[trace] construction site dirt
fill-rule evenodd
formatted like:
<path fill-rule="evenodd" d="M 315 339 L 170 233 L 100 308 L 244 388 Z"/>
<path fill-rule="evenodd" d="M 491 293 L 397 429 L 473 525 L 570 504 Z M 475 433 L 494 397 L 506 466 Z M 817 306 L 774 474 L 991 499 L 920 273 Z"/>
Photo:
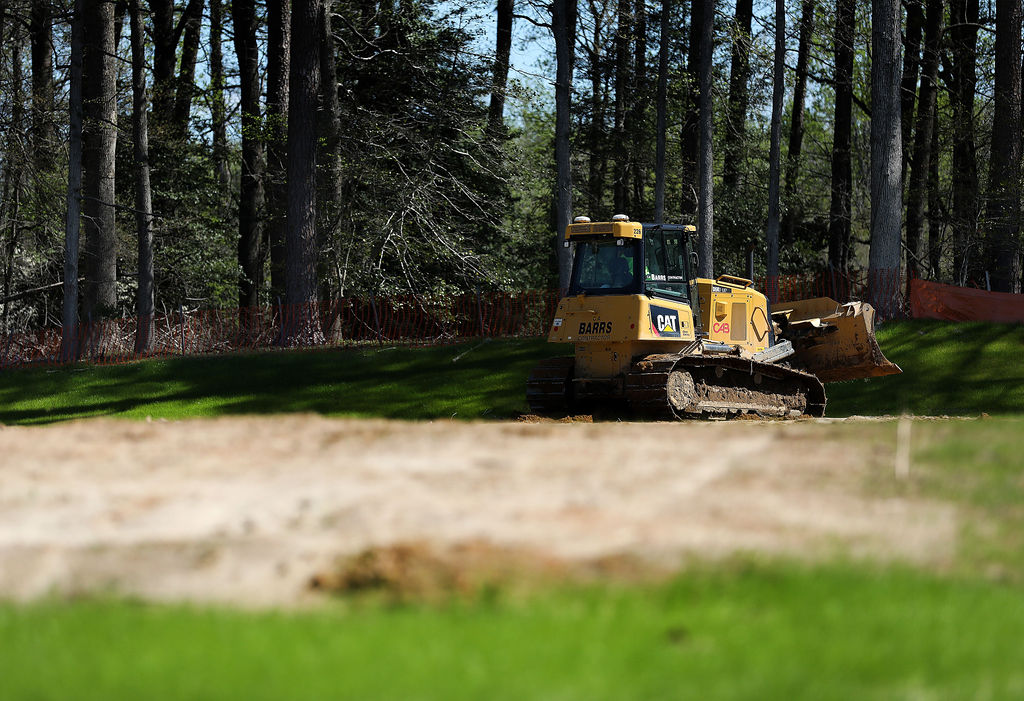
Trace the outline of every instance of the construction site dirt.
<path fill-rule="evenodd" d="M 371 586 L 404 576 L 459 582 L 473 581 L 473 568 L 502 573 L 534 571 L 561 576 L 633 576 L 674 572 L 693 559 L 715 559 L 750 553 L 797 558 L 845 557 L 903 560 L 940 567 L 955 550 L 959 517 L 951 505 L 869 488 L 870 479 L 892 464 L 893 444 L 832 436 L 818 420 L 781 422 L 639 423 L 556 421 L 413 423 L 291 415 L 175 422 L 83 421 L 40 427 L 0 427 L 0 598 L 20 600 L 67 595 L 129 596 L 158 601 L 186 600 L 248 606 L 299 606 L 323 600 L 325 590 Z"/>

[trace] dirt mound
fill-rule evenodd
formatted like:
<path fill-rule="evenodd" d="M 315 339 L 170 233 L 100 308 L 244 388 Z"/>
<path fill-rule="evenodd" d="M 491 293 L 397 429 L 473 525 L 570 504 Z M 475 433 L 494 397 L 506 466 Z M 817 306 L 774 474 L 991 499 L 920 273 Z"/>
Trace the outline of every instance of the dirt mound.
<path fill-rule="evenodd" d="M 364 592 L 382 592 L 397 600 L 435 600 L 512 587 L 528 587 L 563 581 L 589 581 L 596 578 L 635 581 L 661 574 L 655 565 L 628 554 L 610 555 L 579 561 L 556 557 L 541 549 L 494 544 L 488 541 L 474 540 L 443 546 L 424 541 L 370 547 L 353 556 L 339 558 L 333 566 L 314 575 L 309 582 L 310 589 L 341 594 Z"/>
<path fill-rule="evenodd" d="M 556 417 L 541 416 L 534 414 L 521 414 L 515 418 L 515 421 L 522 423 L 593 423 L 595 418 L 591 415 L 571 415 Z"/>

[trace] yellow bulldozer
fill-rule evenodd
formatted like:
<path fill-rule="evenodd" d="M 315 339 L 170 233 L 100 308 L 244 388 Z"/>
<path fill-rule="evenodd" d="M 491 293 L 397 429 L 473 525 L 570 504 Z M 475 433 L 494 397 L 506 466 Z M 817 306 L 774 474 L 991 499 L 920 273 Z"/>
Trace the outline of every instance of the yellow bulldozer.
<path fill-rule="evenodd" d="M 625 403 L 635 416 L 656 419 L 725 418 L 745 413 L 766 416 L 824 416 L 826 400 L 823 383 L 894 374 L 902 371 L 884 357 L 874 336 L 874 310 L 864 302 L 840 303 L 825 297 L 769 307 L 767 297 L 754 289 L 751 280 L 730 275 L 709 279 L 697 277 L 697 259 L 692 240 L 696 228 L 688 225 L 641 224 L 619 214 L 609 222 L 593 222 L 581 216 L 566 228 L 564 245 L 572 249 L 573 266 L 568 293 L 560 302 L 548 337 L 549 342 L 575 344 L 575 356 L 550 358 L 538 364 L 528 378 L 526 394 L 532 412 L 545 415 L 584 411 L 599 403 Z"/>

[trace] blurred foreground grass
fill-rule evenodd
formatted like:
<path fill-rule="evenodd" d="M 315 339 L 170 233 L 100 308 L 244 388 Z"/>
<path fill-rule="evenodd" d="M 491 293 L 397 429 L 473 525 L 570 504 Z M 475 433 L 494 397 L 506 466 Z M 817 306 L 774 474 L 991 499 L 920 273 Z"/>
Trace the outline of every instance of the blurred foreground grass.
<path fill-rule="evenodd" d="M 955 555 L 956 571 L 965 575 L 1012 581 L 1024 587 L 1024 417 L 1000 417 L 987 419 L 942 421 L 920 420 L 910 422 L 910 444 L 912 457 L 909 476 L 904 479 L 881 479 L 879 472 L 893 469 L 885 460 L 877 463 L 869 489 L 883 488 L 892 495 L 923 498 L 956 505 L 961 527 Z M 896 431 L 896 422 L 891 422 L 889 430 Z"/>
<path fill-rule="evenodd" d="M 525 381 L 531 367 L 543 357 L 571 353 L 571 346 L 549 344 L 540 339 L 487 341 L 432 348 L 385 347 L 356 350 L 289 351 L 152 360 L 111 367 L 84 364 L 76 367 L 0 371 L 0 423 L 28 424 L 94 416 L 181 418 L 238 414 L 296 412 L 409 419 L 463 418 L 507 418 L 525 410 Z M 884 353 L 905 370 L 903 375 L 828 385 L 828 415 L 836 416 L 910 413 L 964 415 L 1024 413 L 1024 365 L 1018 361 L 1024 348 L 1024 326 L 912 321 L 886 324 L 877 334 Z"/>
<path fill-rule="evenodd" d="M 910 476 L 895 480 L 892 459 L 898 421 L 802 425 L 839 448 L 851 441 L 867 441 L 876 446 L 863 488 L 889 496 L 934 500 L 956 510 L 960 530 L 948 560 L 924 568 L 841 559 L 815 563 L 747 556 L 693 565 L 668 583 L 563 585 L 523 593 L 513 587 L 490 589 L 443 603 L 390 603 L 386 597 L 337 599 L 307 612 L 256 612 L 116 600 L 74 600 L 0 605 L 0 699 L 352 699 L 356 700 L 559 699 L 1016 699 L 1024 697 L 1024 429 L 1024 417 L 910 422 Z"/>
<path fill-rule="evenodd" d="M 1024 693 L 1024 610 L 1020 585 L 938 577 L 899 567 L 736 562 L 723 566 L 699 567 L 665 585 L 567 588 L 516 599 L 494 596 L 442 606 L 351 603 L 308 612 L 268 613 L 96 601 L 0 607 L 0 696 L 6 699 L 353 699 L 436 700 L 479 699 L 711 699 L 1020 698 Z"/>

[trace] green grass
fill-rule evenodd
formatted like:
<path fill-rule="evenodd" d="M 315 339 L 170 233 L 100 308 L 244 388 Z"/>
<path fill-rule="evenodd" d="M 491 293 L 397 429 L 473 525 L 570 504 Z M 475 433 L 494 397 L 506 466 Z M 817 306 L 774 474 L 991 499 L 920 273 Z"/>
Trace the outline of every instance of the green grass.
<path fill-rule="evenodd" d="M 877 336 L 884 354 L 903 369 L 902 375 L 826 385 L 828 400 L 827 414 L 833 416 L 895 414 L 907 412 L 919 415 L 945 415 L 1016 414 L 1024 412 L 1024 325 L 977 323 L 951 323 L 935 321 L 908 321 L 886 324 L 878 329 Z"/>
<path fill-rule="evenodd" d="M 499 597 L 440 606 L 338 605 L 314 612 L 264 613 L 99 601 L 0 606 L 0 696 L 6 699 L 353 699 L 436 700 L 607 699 L 1012 699 L 1024 697 L 1023 589 L 1010 584 L 937 577 L 905 569 L 837 564 L 824 566 L 750 562 L 696 569 L 668 584 L 626 588 L 607 586 L 536 593 L 522 600 Z"/>
<path fill-rule="evenodd" d="M 542 358 L 571 352 L 571 346 L 548 344 L 540 339 L 478 342 L 434 348 L 385 347 L 372 349 L 277 352 L 154 360 L 119 366 L 83 366 L 55 369 L 32 369 L 0 372 L 0 423 L 28 424 L 94 416 L 178 418 L 232 414 L 314 412 L 327 415 L 374 416 L 403 419 L 467 418 L 506 418 L 525 411 L 524 384 L 531 367 Z M 827 385 L 829 416 L 912 413 L 964 415 L 1024 413 L 1024 365 L 1018 361 L 1024 349 L 1024 326 L 913 321 L 887 324 L 878 331 L 879 341 L 885 354 L 904 369 L 903 375 Z"/>
<path fill-rule="evenodd" d="M 297 412 L 404 419 L 461 418 L 505 418 L 525 410 L 525 380 L 531 367 L 542 358 L 567 352 L 566 347 L 532 339 L 491 341 L 430 348 L 387 347 L 361 350 L 330 350 L 275 352 L 151 360 L 116 366 L 84 365 L 54 369 L 32 369 L 0 372 L 0 424 L 30 424 L 97 416 L 173 419 L 238 414 Z"/>

